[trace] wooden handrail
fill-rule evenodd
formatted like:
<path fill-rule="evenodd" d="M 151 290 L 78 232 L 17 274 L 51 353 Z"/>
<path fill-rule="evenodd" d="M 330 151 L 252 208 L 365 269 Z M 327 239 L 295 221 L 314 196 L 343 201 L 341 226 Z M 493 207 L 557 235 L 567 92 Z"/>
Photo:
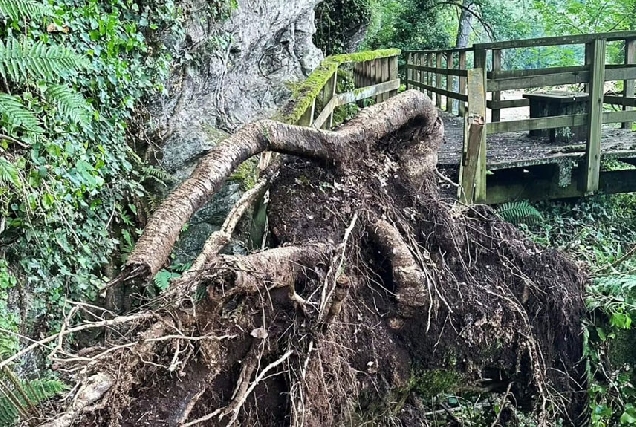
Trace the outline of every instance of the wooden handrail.
<path fill-rule="evenodd" d="M 561 36 L 548 37 L 529 39 L 511 40 L 499 42 L 483 43 L 474 44 L 472 48 L 477 50 L 482 49 L 512 49 L 532 47 L 541 47 L 578 44 L 586 44 L 598 39 L 604 39 L 608 41 L 617 41 L 629 39 L 636 39 L 636 31 L 619 31 L 614 32 Z"/>

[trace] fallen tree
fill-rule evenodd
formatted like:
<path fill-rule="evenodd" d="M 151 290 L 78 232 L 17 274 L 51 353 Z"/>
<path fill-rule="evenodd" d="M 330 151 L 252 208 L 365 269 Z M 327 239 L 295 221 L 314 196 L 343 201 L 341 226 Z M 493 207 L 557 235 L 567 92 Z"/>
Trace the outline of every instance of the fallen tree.
<path fill-rule="evenodd" d="M 585 403 L 581 324 L 584 276 L 574 263 L 556 251 L 539 248 L 484 206 L 466 206 L 440 198 L 437 187 L 436 152 L 443 139 L 443 125 L 434 106 L 421 92 L 409 91 L 362 111 L 359 116 L 335 132 L 262 121 L 245 126 L 204 158 L 191 177 L 172 193 L 154 214 L 121 274 L 110 286 L 117 287 L 147 283 L 164 266 L 183 226 L 243 160 L 267 150 L 288 154 L 241 200 L 220 231 L 213 234 L 193 266 L 144 311 L 94 324 L 114 331 L 103 344 L 60 356 L 64 330 L 52 355 L 59 369 L 74 376 L 78 384 L 71 404 L 48 425 L 198 425 L 301 426 L 360 425 L 367 421 L 379 425 L 423 425 L 437 408 L 422 409 L 418 396 L 412 393 L 417 384 L 436 390 L 438 373 L 448 380 L 437 392 L 474 393 L 499 390 L 503 396 L 493 424 L 514 425 L 517 410 L 533 415 L 540 425 L 581 424 Z M 268 249 L 243 256 L 220 255 L 242 213 L 270 184 Z M 442 401 L 442 414 L 452 422 L 461 422 Z"/>

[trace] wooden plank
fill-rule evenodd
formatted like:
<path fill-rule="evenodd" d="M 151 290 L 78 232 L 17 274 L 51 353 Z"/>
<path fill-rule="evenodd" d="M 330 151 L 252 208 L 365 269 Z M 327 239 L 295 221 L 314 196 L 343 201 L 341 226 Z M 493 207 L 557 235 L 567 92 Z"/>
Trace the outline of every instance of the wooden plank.
<path fill-rule="evenodd" d="M 636 111 L 630 111 L 605 112 L 602 113 L 602 123 L 606 124 L 609 123 L 630 123 L 636 120 Z"/>
<path fill-rule="evenodd" d="M 410 85 L 418 87 L 422 89 L 435 91 L 435 92 L 447 97 L 465 102 L 468 101 L 468 95 L 464 95 L 454 92 L 449 92 L 444 89 L 439 89 L 433 86 L 431 86 L 412 81 L 411 80 Z"/>
<path fill-rule="evenodd" d="M 456 71 L 466 72 L 466 77 L 462 76 L 459 77 L 459 94 L 466 94 L 466 84 L 468 71 L 467 73 L 466 68 L 466 51 L 459 51 L 459 70 Z M 463 100 L 459 102 L 459 114 L 462 118 L 465 116 L 466 108 L 465 100 L 464 102 Z"/>
<path fill-rule="evenodd" d="M 605 69 L 605 54 L 607 41 L 604 39 L 598 39 L 594 41 L 591 53 L 592 57 L 592 63 L 590 66 L 590 97 L 588 105 L 588 136 L 586 144 L 586 153 L 584 175 L 584 189 L 586 194 L 590 194 L 598 191 L 601 154 L 601 133 L 603 102 L 604 75 Z"/>
<path fill-rule="evenodd" d="M 475 107 L 480 109 L 478 114 L 483 116 L 485 124 L 486 119 L 487 79 L 487 66 L 486 62 L 487 50 L 480 50 L 476 49 L 474 53 L 474 68 L 481 70 L 475 78 L 475 80 L 478 84 L 478 90 L 475 96 L 474 104 L 479 100 Z M 486 165 L 486 133 L 483 129 L 480 136 L 482 136 L 478 161 L 478 168 L 475 181 L 475 202 L 483 202 L 486 198 L 486 174 L 487 170 Z M 469 105 L 470 103 L 470 87 L 469 89 Z"/>
<path fill-rule="evenodd" d="M 410 52 L 407 55 L 406 76 L 406 86 L 407 90 L 413 88 L 411 87 L 409 82 L 413 80 L 413 72 L 414 72 L 412 67 L 414 54 Z"/>
<path fill-rule="evenodd" d="M 381 60 L 380 58 L 381 72 L 380 83 L 382 83 L 391 80 L 390 77 L 390 71 L 389 73 L 390 65 L 390 58 L 382 58 Z M 382 94 L 380 98 L 380 102 L 382 102 L 388 100 L 390 96 L 388 92 L 383 94 Z"/>
<path fill-rule="evenodd" d="M 636 40 L 625 40 L 624 53 L 624 64 L 629 65 L 636 63 Z M 635 86 L 635 80 L 628 79 L 623 81 L 624 88 L 623 91 L 623 96 L 626 99 L 634 96 Z M 621 127 L 623 129 L 632 129 L 633 125 L 633 121 L 622 122 Z M 633 109 L 629 106 L 624 105 L 623 108 L 624 111 L 629 111 Z"/>
<path fill-rule="evenodd" d="M 402 53 L 406 54 L 409 53 L 417 53 L 428 54 L 430 53 L 435 54 L 441 52 L 464 52 L 474 51 L 473 47 L 465 47 L 467 48 L 463 48 L 441 49 L 435 49 L 413 50 L 402 50 Z"/>
<path fill-rule="evenodd" d="M 487 108 L 494 109 L 502 109 L 513 108 L 524 107 L 529 106 L 529 99 L 525 98 L 520 99 L 504 100 L 497 101 L 487 100 Z"/>
<path fill-rule="evenodd" d="M 446 74 L 446 89 L 447 93 L 451 93 L 453 90 L 452 86 L 453 84 L 453 76 L 449 74 Z M 453 57 L 452 52 L 448 52 L 446 56 L 446 71 L 452 70 L 453 65 Z M 452 114 L 453 110 L 453 99 L 450 97 L 446 97 L 446 111 Z"/>
<path fill-rule="evenodd" d="M 534 179 L 527 181 L 505 181 L 496 183 L 488 186 L 488 196 L 486 202 L 488 204 L 499 204 L 511 201 L 522 200 L 542 200 L 571 198 L 585 196 L 584 192 L 580 189 L 574 180 L 570 185 L 563 187 L 559 186 L 557 178 L 553 177 Z M 607 194 L 629 192 L 636 192 L 636 170 L 629 170 L 604 171 L 600 173 L 598 193 Z"/>
<path fill-rule="evenodd" d="M 588 119 L 588 114 L 578 114 L 574 115 L 566 115 L 545 117 L 528 119 L 513 121 L 506 121 L 494 123 L 489 123 L 487 126 L 487 133 L 492 134 L 510 132 L 517 132 L 533 130 L 548 129 L 572 126 L 581 126 L 586 124 Z"/>
<path fill-rule="evenodd" d="M 429 88 L 427 91 L 427 95 L 429 99 L 433 100 L 433 90 L 429 89 L 432 88 L 434 84 L 434 76 L 433 72 L 429 72 L 427 76 L 427 86 L 428 84 Z M 428 68 L 433 68 L 435 55 L 431 53 L 430 53 L 426 55 Z"/>
<path fill-rule="evenodd" d="M 397 79 L 399 82 L 398 73 L 398 58 L 399 57 L 395 56 L 389 59 L 389 81 L 392 81 Z M 398 89 L 393 90 L 389 91 L 389 96 L 392 97 L 397 95 L 398 93 Z"/>
<path fill-rule="evenodd" d="M 611 95 L 604 95 L 604 103 L 609 104 L 625 106 L 633 107 L 636 106 L 636 98 L 632 97 L 619 96 Z"/>
<path fill-rule="evenodd" d="M 441 51 L 436 54 L 436 67 L 438 71 L 435 76 L 435 87 L 438 89 L 442 89 L 442 80 L 441 75 L 439 71 L 442 67 L 442 62 L 443 52 Z M 442 100 L 442 96 L 440 92 L 436 89 L 436 106 L 441 109 Z"/>
<path fill-rule="evenodd" d="M 314 122 L 314 116 L 316 103 L 316 99 L 314 98 L 311 104 L 307 109 L 305 112 L 301 117 L 297 123 L 298 126 L 311 126 Z"/>
<path fill-rule="evenodd" d="M 336 93 L 337 83 L 337 77 L 338 73 L 336 69 L 327 82 L 323 90 L 324 97 L 323 98 L 323 110 L 334 97 Z M 333 126 L 333 109 L 332 111 L 328 116 L 328 118 L 323 126 L 321 123 L 321 127 L 331 129 Z"/>
<path fill-rule="evenodd" d="M 585 83 L 589 81 L 590 71 L 584 71 L 582 72 L 568 72 L 524 77 L 520 77 L 497 80 L 489 80 L 487 90 L 491 92 L 518 89 L 552 86 L 557 86 L 567 84 L 572 84 Z"/>
<path fill-rule="evenodd" d="M 374 85 L 356 89 L 356 90 L 335 95 L 323 109 L 316 119 L 311 124 L 306 124 L 307 120 L 303 121 L 299 121 L 299 125 L 311 126 L 312 125 L 317 128 L 322 127 L 334 110 L 339 106 L 369 98 L 374 97 L 380 94 L 398 90 L 400 85 L 400 79 L 395 79 L 390 81 Z M 313 108 L 315 108 L 315 104 L 314 102 Z"/>
<path fill-rule="evenodd" d="M 438 69 L 434 67 L 421 65 L 422 66 L 414 65 L 407 65 L 405 69 L 418 70 L 428 72 L 439 73 L 443 75 L 449 75 L 463 77 L 467 77 L 467 70 L 449 69 Z"/>
<path fill-rule="evenodd" d="M 584 72 L 589 70 L 589 66 L 568 66 L 566 67 L 551 67 L 538 69 L 510 70 L 504 70 L 492 71 L 487 73 L 488 79 L 494 79 L 498 80 L 502 79 L 526 77 L 547 75 L 551 74 Z"/>
<path fill-rule="evenodd" d="M 354 91 L 338 94 L 334 98 L 334 108 L 339 106 L 375 96 L 382 93 L 393 91 L 399 89 L 400 83 L 400 79 L 395 79 L 390 81 L 369 86 L 363 88 L 359 88 Z"/>
<path fill-rule="evenodd" d="M 415 69 L 413 70 L 412 79 L 413 81 L 417 82 L 421 81 L 421 72 Z M 414 54 L 413 62 L 416 67 L 420 64 L 421 59 L 419 54 Z M 415 89 L 418 89 L 417 86 L 414 86 Z"/>
<path fill-rule="evenodd" d="M 464 203 L 470 204 L 486 199 L 486 180 L 485 169 L 486 157 L 486 135 L 484 127 L 486 112 L 486 74 L 483 68 L 478 67 L 468 72 L 468 109 L 465 119 L 462 158 L 460 165 L 460 185 L 458 197 Z"/>
<path fill-rule="evenodd" d="M 492 68 L 494 74 L 501 69 L 501 57 L 502 53 L 501 50 L 496 49 L 492 51 Z M 501 118 L 501 111 L 497 108 L 491 110 L 491 122 L 499 122 Z M 501 100 L 501 91 L 493 91 L 492 96 L 492 101 L 496 102 Z"/>
<path fill-rule="evenodd" d="M 636 79 L 636 66 L 632 65 L 606 65 L 605 77 L 604 80 L 607 81 L 630 80 Z"/>
<path fill-rule="evenodd" d="M 615 41 L 627 39 L 636 39 L 636 31 L 620 31 L 616 32 L 602 33 L 551 37 L 547 37 L 531 39 L 511 40 L 500 42 L 474 44 L 473 48 L 476 50 L 483 49 L 514 49 L 527 47 L 581 44 L 592 42 L 597 39 L 605 39 L 608 41 Z"/>

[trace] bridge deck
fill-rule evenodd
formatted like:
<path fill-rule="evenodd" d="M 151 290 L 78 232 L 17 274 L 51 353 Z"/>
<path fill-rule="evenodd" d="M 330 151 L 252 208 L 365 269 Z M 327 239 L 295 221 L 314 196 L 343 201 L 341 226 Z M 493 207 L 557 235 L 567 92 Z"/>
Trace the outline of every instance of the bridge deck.
<path fill-rule="evenodd" d="M 562 164 L 568 161 L 576 162 L 585 155 L 585 143 L 550 143 L 547 138 L 530 138 L 527 132 L 511 132 L 487 136 L 487 168 L 492 171 L 550 164 Z M 454 116 L 443 111 L 439 111 L 445 126 L 445 143 L 440 148 L 438 155 L 438 164 L 442 167 L 458 167 L 460 160 L 462 147 L 463 129 L 463 118 Z M 636 158 L 636 132 L 624 129 L 619 129 L 608 126 L 603 126 L 602 139 L 602 160 Z"/>

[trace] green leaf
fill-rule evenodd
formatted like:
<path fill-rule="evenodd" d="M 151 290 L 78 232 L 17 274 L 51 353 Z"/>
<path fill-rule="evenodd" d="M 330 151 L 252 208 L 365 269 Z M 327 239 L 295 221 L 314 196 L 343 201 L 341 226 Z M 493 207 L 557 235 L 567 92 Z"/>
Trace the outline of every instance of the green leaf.
<path fill-rule="evenodd" d="M 626 406 L 625 410 L 621 416 L 620 419 L 621 424 L 630 424 L 628 425 L 636 424 L 636 408 L 631 404 L 626 405 Z"/>
<path fill-rule="evenodd" d="M 632 321 L 631 317 L 627 314 L 620 312 L 614 312 L 611 316 L 610 322 L 612 326 L 618 327 L 624 329 L 630 329 Z"/>
<path fill-rule="evenodd" d="M 87 66 L 87 60 L 81 56 L 61 45 L 48 45 L 39 41 L 34 42 L 26 38 L 18 39 L 11 36 L 3 42 L 0 38 L 0 75 L 15 83 L 26 84 L 30 80 L 43 80 L 49 82 L 56 82 L 61 78 Z"/>
<path fill-rule="evenodd" d="M 0 92 L 0 116 L 1 120 L 0 124 L 7 128 L 9 133 L 13 133 L 14 130 L 21 129 L 28 133 L 39 134 L 43 133 L 44 131 L 39 120 L 32 111 L 26 108 L 18 97 L 3 93 Z"/>
<path fill-rule="evenodd" d="M 166 270 L 161 270 L 154 278 L 155 285 L 162 291 L 166 290 L 169 286 L 172 279 L 180 276 L 180 274 L 171 272 Z"/>
<path fill-rule="evenodd" d="M 82 125 L 88 125 L 92 119 L 93 110 L 82 95 L 69 87 L 64 85 L 54 85 L 46 88 L 45 95 L 48 101 L 56 105 L 59 113 L 68 120 L 74 123 L 78 123 Z"/>
<path fill-rule="evenodd" d="M 51 14 L 51 10 L 48 4 L 34 1 L 32 0 L 0 0 L 0 16 L 16 21 L 19 21 L 23 18 L 37 19 Z"/>

